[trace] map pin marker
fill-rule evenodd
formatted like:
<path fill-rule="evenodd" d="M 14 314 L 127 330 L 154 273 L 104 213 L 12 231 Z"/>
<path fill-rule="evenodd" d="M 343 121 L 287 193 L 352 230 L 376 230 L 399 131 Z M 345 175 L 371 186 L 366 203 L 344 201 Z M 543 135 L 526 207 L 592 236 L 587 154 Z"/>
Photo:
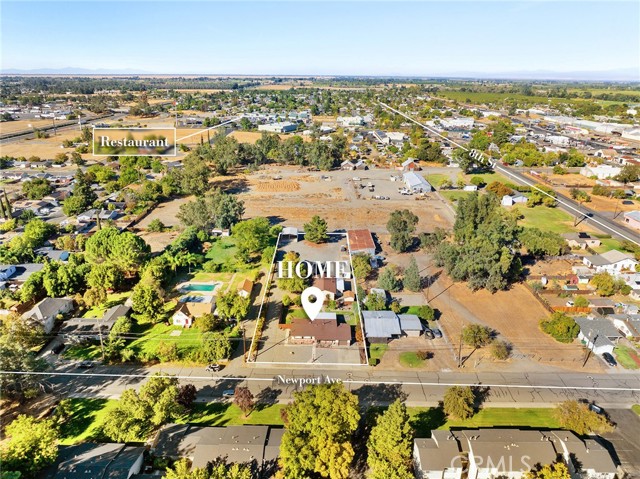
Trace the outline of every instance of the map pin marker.
<path fill-rule="evenodd" d="M 313 321 L 317 317 L 320 312 L 322 308 L 325 297 L 325 295 L 323 291 L 316 287 L 309 287 L 304 290 L 301 294 L 301 302 L 305 312 L 309 318 Z M 310 299 L 311 296 L 315 297 L 315 302 L 311 302 Z"/>

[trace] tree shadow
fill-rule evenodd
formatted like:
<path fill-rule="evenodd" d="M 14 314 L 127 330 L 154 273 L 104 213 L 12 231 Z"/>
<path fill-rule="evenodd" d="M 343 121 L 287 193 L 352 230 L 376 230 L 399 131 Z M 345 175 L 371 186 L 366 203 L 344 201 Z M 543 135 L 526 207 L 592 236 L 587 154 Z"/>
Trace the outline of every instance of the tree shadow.
<path fill-rule="evenodd" d="M 407 396 L 402 390 L 402 386 L 399 384 L 394 384 L 390 385 L 386 384 L 378 384 L 372 385 L 366 384 L 355 390 L 353 392 L 358 398 L 360 404 L 368 406 L 386 406 L 398 399 L 405 401 Z"/>
<path fill-rule="evenodd" d="M 420 412 L 411 418 L 410 422 L 415 431 L 415 437 L 420 438 L 427 438 L 431 437 L 431 431 L 437 429 L 445 424 L 447 420 L 442 403 L 439 403 L 438 407 L 430 408 Z"/>
<path fill-rule="evenodd" d="M 472 389 L 474 396 L 474 409 L 477 413 L 485 402 L 490 396 L 490 387 L 486 386 L 473 386 Z"/>
<path fill-rule="evenodd" d="M 259 392 L 255 398 L 255 402 L 256 402 L 254 410 L 256 411 L 260 411 L 264 409 L 277 403 L 279 397 L 282 392 L 282 389 L 276 389 L 271 387 L 267 387 Z"/>

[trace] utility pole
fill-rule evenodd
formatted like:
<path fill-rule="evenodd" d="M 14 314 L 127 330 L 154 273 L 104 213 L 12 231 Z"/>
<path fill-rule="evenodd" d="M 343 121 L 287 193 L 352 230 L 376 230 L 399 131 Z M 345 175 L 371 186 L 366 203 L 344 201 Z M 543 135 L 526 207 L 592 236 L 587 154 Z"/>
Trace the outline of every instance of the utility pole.
<path fill-rule="evenodd" d="M 587 336 L 588 339 L 587 350 L 586 356 L 582 366 L 584 368 L 589 358 L 592 351 L 593 346 L 595 346 L 595 342 L 598 338 L 598 334 L 596 334 L 592 342 L 591 339 L 591 331 L 590 331 Z M 590 342 L 592 346 L 588 346 Z"/>
<path fill-rule="evenodd" d="M 241 326 L 242 340 L 243 350 L 243 363 L 246 363 L 246 347 L 245 334 L 245 330 L 244 321 L 243 324 Z"/>
<path fill-rule="evenodd" d="M 458 368 L 461 368 L 462 366 L 462 361 L 461 354 L 462 350 L 463 336 L 461 331 L 459 343 L 458 362 Z"/>
<path fill-rule="evenodd" d="M 101 349 L 102 361 L 104 362 L 105 357 L 104 350 L 103 338 L 102 329 L 102 324 L 99 323 L 98 325 Z"/>

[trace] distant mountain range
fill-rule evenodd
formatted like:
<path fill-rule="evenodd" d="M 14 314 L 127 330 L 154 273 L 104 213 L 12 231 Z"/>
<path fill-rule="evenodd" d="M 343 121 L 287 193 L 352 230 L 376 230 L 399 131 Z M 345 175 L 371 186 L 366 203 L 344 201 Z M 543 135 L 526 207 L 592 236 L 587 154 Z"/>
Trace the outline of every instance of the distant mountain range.
<path fill-rule="evenodd" d="M 262 74 L 258 73 L 252 74 L 213 73 L 195 72 L 167 73 L 128 69 L 89 69 L 72 67 L 64 68 L 18 69 L 9 69 L 1 70 L 0 74 L 27 75 L 200 75 L 205 76 L 209 75 L 216 76 L 292 76 L 303 77 L 307 76 L 350 77 L 413 78 L 453 78 L 476 79 L 546 80 L 595 81 L 622 81 L 629 82 L 640 81 L 640 70 L 636 68 L 627 68 L 598 71 L 571 71 L 563 72 L 547 70 L 517 71 L 495 72 L 496 73 L 465 71 L 447 72 L 419 75 L 408 75 L 404 73 L 377 75 L 338 74 L 300 74 L 280 73 Z"/>

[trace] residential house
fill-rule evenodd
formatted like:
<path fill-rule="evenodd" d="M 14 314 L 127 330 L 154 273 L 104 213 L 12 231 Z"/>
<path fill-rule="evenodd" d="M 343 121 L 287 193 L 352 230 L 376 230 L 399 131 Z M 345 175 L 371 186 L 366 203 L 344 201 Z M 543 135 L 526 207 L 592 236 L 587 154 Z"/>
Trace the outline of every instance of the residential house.
<path fill-rule="evenodd" d="M 298 241 L 298 237 L 299 233 L 298 229 L 294 227 L 284 227 L 281 232 L 280 235 L 281 238 L 293 239 L 294 241 Z"/>
<path fill-rule="evenodd" d="M 418 316 L 411 314 L 399 314 L 398 316 L 400 323 L 400 327 L 403 333 L 404 334 L 409 337 L 418 337 L 422 335 L 424 328 Z"/>
<path fill-rule="evenodd" d="M 630 226 L 630 227 L 635 229 L 640 230 L 640 212 L 639 210 L 636 210 L 632 211 L 628 211 L 624 213 L 624 222 Z"/>
<path fill-rule="evenodd" d="M 582 259 L 584 264 L 596 270 L 596 272 L 607 272 L 614 275 L 624 271 L 634 271 L 638 263 L 632 254 L 621 252 L 617 250 L 611 250 L 602 254 L 590 256 L 586 256 Z"/>
<path fill-rule="evenodd" d="M 575 232 L 571 233 L 567 233 L 562 235 L 565 240 L 570 248 L 574 249 L 578 249 L 595 248 L 601 245 L 601 241 L 597 238 L 593 237 L 587 233 L 583 232 Z"/>
<path fill-rule="evenodd" d="M 21 284 L 25 282 L 32 274 L 41 270 L 45 267 L 43 263 L 22 263 L 24 264 L 10 265 L 0 265 L 0 270 L 4 270 L 6 275 L 12 270 L 12 274 L 8 276 L 6 280 L 7 282 Z"/>
<path fill-rule="evenodd" d="M 418 438 L 414 440 L 413 453 L 413 462 L 416 479 L 461 479 L 463 472 L 467 470 L 463 463 L 463 457 L 461 452 L 459 439 L 454 431 L 444 430 L 433 430 L 429 439 Z"/>
<path fill-rule="evenodd" d="M 501 205 L 504 206 L 508 206 L 508 207 L 520 204 L 526 204 L 528 200 L 524 195 L 518 194 L 512 195 L 504 195 L 501 200 Z"/>
<path fill-rule="evenodd" d="M 121 317 L 128 317 L 132 307 L 125 305 L 117 305 L 108 309 L 101 318 L 73 318 L 64 322 L 60 330 L 60 334 L 68 341 L 79 343 L 90 340 L 99 340 L 108 336 L 115 322 Z"/>
<path fill-rule="evenodd" d="M 350 117 L 344 116 L 338 116 L 336 120 L 337 124 L 342 127 L 349 127 L 360 126 L 364 125 L 364 118 L 360 116 L 354 116 Z"/>
<path fill-rule="evenodd" d="M 347 346 L 351 345 L 351 326 L 345 323 L 338 323 L 336 314 L 321 312 L 313 321 L 303 318 L 293 318 L 289 332 L 288 341 L 291 344 L 315 344 L 322 347 Z"/>
<path fill-rule="evenodd" d="M 54 465 L 46 469 L 41 477 L 45 479 L 92 479 L 96 478 L 115 479 L 128 479 L 141 472 L 144 462 L 145 447 L 116 443 L 92 443 L 88 442 L 73 446 L 59 446 L 58 454 Z"/>
<path fill-rule="evenodd" d="M 188 458 L 192 464 L 192 468 L 206 467 L 209 462 L 218 458 L 225 458 L 230 463 L 245 463 L 250 465 L 252 469 L 252 477 L 256 479 L 272 477 L 276 470 L 280 444 L 285 429 L 254 425 L 218 427 L 202 427 L 191 425 L 168 424 L 162 427 L 156 436 L 151 447 L 151 451 L 155 457 L 161 457 L 173 459 L 184 457 Z"/>
<path fill-rule="evenodd" d="M 42 247 L 35 250 L 34 249 L 34 253 L 39 256 L 43 256 L 52 261 L 60 261 L 64 262 L 67 261 L 70 255 L 69 251 L 57 250 L 53 247 L 49 246 L 50 247 Z"/>
<path fill-rule="evenodd" d="M 622 314 L 620 315 L 611 315 L 606 319 L 610 320 L 620 333 L 625 337 L 629 339 L 636 340 L 640 339 L 640 315 L 636 314 Z"/>
<path fill-rule="evenodd" d="M 351 230 L 347 231 L 349 246 L 351 253 L 354 254 L 364 253 L 372 256 L 375 255 L 376 247 L 372 234 L 368 229 L 362 229 L 358 230 Z"/>
<path fill-rule="evenodd" d="M 98 217 L 99 217 L 101 221 L 115 220 L 118 217 L 119 213 L 117 210 L 97 209 L 91 209 L 82 213 L 77 216 L 78 221 L 82 222 L 86 222 L 97 221 Z"/>
<path fill-rule="evenodd" d="M 501 478 L 520 479 L 535 467 L 558 462 L 565 462 L 573 479 L 615 479 L 617 470 L 609 451 L 601 444 L 599 436 L 591 436 L 581 438 L 571 431 L 561 430 L 532 430 L 489 428 L 450 430 L 433 430 L 429 439 L 414 438 L 413 457 L 414 471 L 417 479 L 488 479 Z"/>
<path fill-rule="evenodd" d="M 402 333 L 398 317 L 393 311 L 362 311 L 362 316 L 364 320 L 365 336 L 370 343 L 386 343 L 392 339 L 398 339 Z"/>
<path fill-rule="evenodd" d="M 621 167 L 603 164 L 595 166 L 586 166 L 581 168 L 580 173 L 582 175 L 589 178 L 594 177 L 601 180 L 610 178 L 618 175 L 621 171 Z"/>
<path fill-rule="evenodd" d="M 258 125 L 258 131 L 264 131 L 278 133 L 286 133 L 295 131 L 298 127 L 297 123 L 293 123 L 288 121 L 279 122 L 261 125 Z"/>
<path fill-rule="evenodd" d="M 322 277 L 316 276 L 313 280 L 313 286 L 318 288 L 325 294 L 325 298 L 334 301 L 339 293 L 337 287 L 337 278 L 332 278 Z"/>
<path fill-rule="evenodd" d="M 191 327 L 194 319 L 203 315 L 213 313 L 215 305 L 215 300 L 213 296 L 184 296 L 179 299 L 178 306 L 172 317 L 173 324 L 177 326 L 187 327 Z"/>
<path fill-rule="evenodd" d="M 611 321 L 607 319 L 599 317 L 589 318 L 591 317 L 576 317 L 575 322 L 580 326 L 580 331 L 578 335 L 578 339 L 584 342 L 589 349 L 595 354 L 602 354 L 606 352 L 612 354 L 614 347 L 614 343 L 624 336 L 622 335 Z"/>
<path fill-rule="evenodd" d="M 74 303 L 72 299 L 68 298 L 45 298 L 34 306 L 33 308 L 22 315 L 22 318 L 26 320 L 34 320 L 43 325 L 45 334 L 51 333 L 55 324 L 56 318 L 60 315 L 68 313 L 73 309 Z"/>
<path fill-rule="evenodd" d="M 254 284 L 253 282 L 248 279 L 245 279 L 238 287 L 238 293 L 240 297 L 245 298 L 250 298 L 253 290 Z"/>
<path fill-rule="evenodd" d="M 16 273 L 16 266 L 14 265 L 3 265 L 1 266 L 0 267 L 0 281 L 4 282 L 6 281 L 12 276 Z"/>
<path fill-rule="evenodd" d="M 407 172 L 403 174 L 403 179 L 407 188 L 415 193 L 421 193 L 434 191 L 429 182 L 422 176 L 414 172 Z"/>
<path fill-rule="evenodd" d="M 417 171 L 421 170 L 421 168 L 416 159 L 412 158 L 409 158 L 403 162 L 402 165 L 402 170 L 405 171 Z"/>
<path fill-rule="evenodd" d="M 37 216 L 45 216 L 50 214 L 52 209 L 55 205 L 50 202 L 44 200 L 21 200 L 14 202 L 12 206 L 15 211 L 31 211 Z"/>

